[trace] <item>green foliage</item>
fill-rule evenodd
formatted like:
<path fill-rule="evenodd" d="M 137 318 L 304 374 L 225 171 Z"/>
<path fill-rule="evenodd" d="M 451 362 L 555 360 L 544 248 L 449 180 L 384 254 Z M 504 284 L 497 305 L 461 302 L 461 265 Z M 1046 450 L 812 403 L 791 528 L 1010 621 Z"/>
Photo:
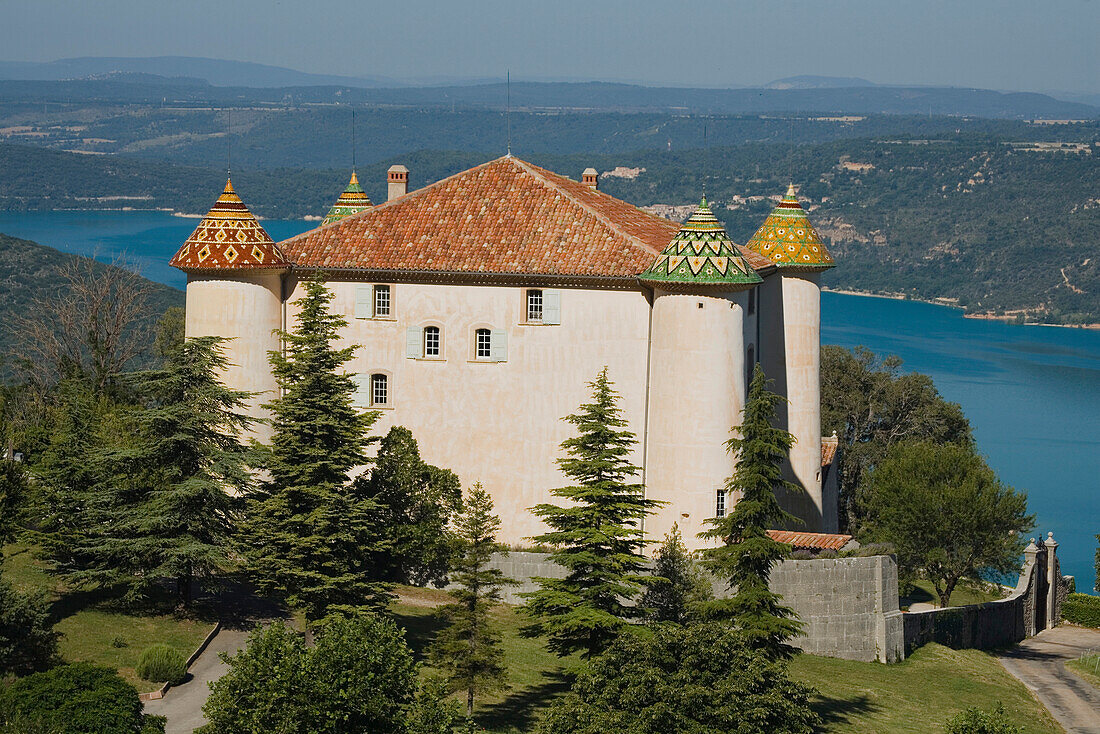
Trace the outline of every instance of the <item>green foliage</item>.
<path fill-rule="evenodd" d="M 187 665 L 183 654 L 174 648 L 164 644 L 158 644 L 144 650 L 136 667 L 136 672 L 139 677 L 149 681 L 159 682 L 163 681 L 173 685 L 177 685 L 183 682 L 187 675 Z"/>
<path fill-rule="evenodd" d="M 164 368 L 127 375 L 127 380 L 144 402 L 130 417 L 137 441 L 113 455 L 119 499 L 112 508 L 112 536 L 107 542 L 112 557 L 117 559 L 116 570 L 132 587 L 163 577 L 174 579 L 180 605 L 190 605 L 193 580 L 207 582 L 231 567 L 231 542 L 235 528 L 238 502 L 233 495 L 246 491 L 251 484 L 248 463 L 249 453 L 240 436 L 253 422 L 243 412 L 250 394 L 228 389 L 219 380 L 228 365 L 221 337 L 198 337 L 166 350 Z"/>
<path fill-rule="evenodd" d="M 185 336 L 185 308 L 178 306 L 168 307 L 157 322 L 153 347 L 154 353 L 163 362 L 170 360 L 173 355 L 184 346 Z"/>
<path fill-rule="evenodd" d="M 59 660 L 58 648 L 59 634 L 55 631 L 49 613 L 49 605 L 45 596 L 21 594 L 0 576 L 0 679 L 9 674 L 24 675 L 48 669 Z"/>
<path fill-rule="evenodd" d="M 494 554 L 507 554 L 507 548 L 495 540 L 501 524 L 493 509 L 491 497 L 479 484 L 475 484 L 465 499 L 463 511 L 455 523 L 455 555 L 451 577 L 457 588 L 451 592 L 455 602 L 444 606 L 438 611 L 448 624 L 438 635 L 429 652 L 432 664 L 446 673 L 450 690 L 466 692 L 467 716 L 472 718 L 475 695 L 484 691 L 498 690 L 507 687 L 507 674 L 499 631 L 494 629 L 490 615 L 491 608 L 501 601 L 501 587 L 515 582 L 505 577 L 499 569 L 488 567 Z"/>
<path fill-rule="evenodd" d="M 654 627 L 651 634 L 625 633 L 602 655 L 588 662 L 580 672 L 569 694 L 555 703 L 537 730 L 546 734 L 604 734 L 608 732 L 630 732 L 634 734 L 716 734 L 728 732 L 743 734 L 809 734 L 820 721 L 809 705 L 812 689 L 789 679 L 785 663 L 767 660 L 740 634 L 720 622 L 689 626 L 667 625 Z"/>
<path fill-rule="evenodd" d="M 67 734 L 164 734 L 164 718 L 143 715 L 138 693 L 113 670 L 84 663 L 61 666 L 17 680 L 5 691 L 0 691 L 0 711 L 7 710 L 11 716 L 38 723 L 49 731 Z"/>
<path fill-rule="evenodd" d="M 251 576 L 262 591 L 303 609 L 310 620 L 319 620 L 331 612 L 383 605 L 387 598 L 371 560 L 381 549 L 377 524 L 378 505 L 363 493 L 361 483 L 350 481 L 350 471 L 369 462 L 364 452 L 377 412 L 362 413 L 353 406 L 355 386 L 351 376 L 341 371 L 356 347 L 333 348 L 346 321 L 328 309 L 333 297 L 319 276 L 306 283 L 295 330 L 280 333 L 286 351 L 268 354 L 283 395 L 269 404 L 273 417 L 274 433 L 266 466 L 271 478 L 251 496 L 246 529 L 246 548 Z"/>
<path fill-rule="evenodd" d="M 640 617 L 645 611 L 627 602 L 635 597 L 645 583 L 645 559 L 641 554 L 645 541 L 639 525 L 658 503 L 645 498 L 641 485 L 630 481 L 640 470 L 628 461 L 637 440 L 622 417 L 606 366 L 591 384 L 593 402 L 580 405 L 580 411 L 564 418 L 577 427 L 577 435 L 561 443 L 568 457 L 557 460 L 563 472 L 578 484 L 552 490 L 552 494 L 567 501 L 565 505 L 539 504 L 531 510 L 552 529 L 531 540 L 554 547 L 550 560 L 568 570 L 564 579 L 536 578 L 540 589 L 526 594 L 526 611 L 534 621 L 524 631 L 530 635 L 548 635 L 550 649 L 562 656 L 581 650 L 589 659 L 601 652 L 618 635 L 629 620 Z"/>
<path fill-rule="evenodd" d="M 1002 704 L 998 703 L 991 711 L 987 711 L 974 707 L 969 708 L 958 714 L 948 721 L 944 729 L 945 734 L 1020 734 L 1024 729 L 1013 724 L 1006 713 Z"/>
<path fill-rule="evenodd" d="M 7 459 L 0 456 L 0 547 L 11 542 L 15 538 L 28 499 L 29 489 L 25 470 L 22 463 Z"/>
<path fill-rule="evenodd" d="M 1062 615 L 1064 620 L 1078 625 L 1100 629 L 1100 597 L 1081 593 L 1070 593 L 1062 606 Z"/>
<path fill-rule="evenodd" d="M 307 647 L 303 637 L 280 623 L 253 632 L 246 647 L 235 656 L 223 658 L 230 664 L 227 674 L 211 686 L 213 692 L 202 710 L 210 723 L 201 729 L 202 734 L 236 734 L 240 732 L 310 732 L 314 734 L 343 734 L 347 732 L 370 732 L 380 734 L 407 734 L 410 710 L 422 722 L 441 720 L 443 713 L 414 704 L 418 689 L 416 668 L 402 633 L 389 621 L 368 613 L 354 618 L 332 616 L 318 630 L 315 647 Z"/>
<path fill-rule="evenodd" d="M 793 611 L 781 604 L 781 598 L 768 587 L 771 567 L 789 553 L 790 547 L 772 539 L 766 531 L 794 519 L 779 506 L 776 493 L 780 491 L 797 492 L 801 488 L 783 479 L 782 469 L 794 440 L 790 433 L 774 426 L 776 406 L 785 399 L 767 389 L 769 383 L 758 363 L 755 368 L 740 426 L 733 429 L 736 435 L 727 442 L 727 449 L 736 455 L 736 468 L 724 487 L 728 497 L 739 497 L 727 515 L 708 520 L 709 528 L 700 536 L 723 544 L 704 551 L 704 563 L 714 575 L 727 581 L 732 596 L 707 602 L 701 609 L 707 617 L 732 621 L 754 648 L 770 659 L 789 657 L 795 650 L 785 642 L 799 633 L 801 625 Z"/>
<path fill-rule="evenodd" d="M 903 440 L 926 440 L 938 443 L 951 443 L 967 447 L 974 446 L 969 424 L 958 404 L 944 401 L 929 376 L 917 373 L 900 373 L 902 362 L 896 355 L 880 358 L 861 346 L 853 350 L 824 344 L 821 349 L 822 434 L 836 431 L 840 441 L 839 495 L 841 521 L 847 532 L 858 533 L 865 518 L 867 500 L 863 490 L 866 473 L 883 460 L 890 447 Z"/>
<path fill-rule="evenodd" d="M 1034 526 L 1034 516 L 1027 514 L 1027 496 L 1002 483 L 972 448 L 958 445 L 915 442 L 896 444 L 868 476 L 868 511 L 865 535 L 868 539 L 893 543 L 902 575 L 924 574 L 932 582 L 941 605 L 948 606 L 955 586 L 963 577 L 978 577 L 985 571 L 1008 573 L 1017 571 L 1023 547 L 1023 534 Z"/>
<path fill-rule="evenodd" d="M 408 712 L 407 734 L 451 734 L 457 722 L 461 720 L 458 704 L 447 699 L 448 690 L 445 682 L 433 677 L 423 680 L 415 699 Z"/>
<path fill-rule="evenodd" d="M 686 624 L 697 617 L 699 605 L 712 599 L 713 595 L 711 583 L 699 567 L 694 555 L 684 545 L 678 527 L 675 523 L 655 553 L 653 571 L 654 577 L 649 583 L 639 603 L 649 613 L 649 619 L 655 622 L 668 622 L 676 624 Z"/>
<path fill-rule="evenodd" d="M 461 488 L 458 478 L 452 471 L 431 466 L 421 459 L 416 441 L 408 428 L 394 425 L 381 441 L 369 477 L 360 480 L 359 490 L 378 505 L 377 523 L 382 549 L 375 557 L 378 572 L 385 580 L 421 586 L 430 583 L 442 585 L 446 579 L 450 550 L 447 526 L 452 515 L 461 503 Z"/>

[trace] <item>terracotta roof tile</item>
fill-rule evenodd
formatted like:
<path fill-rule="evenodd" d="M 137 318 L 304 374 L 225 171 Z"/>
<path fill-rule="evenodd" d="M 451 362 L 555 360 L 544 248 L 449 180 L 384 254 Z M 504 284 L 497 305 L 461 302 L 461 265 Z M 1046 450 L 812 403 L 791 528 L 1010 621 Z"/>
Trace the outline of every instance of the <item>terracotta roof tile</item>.
<path fill-rule="evenodd" d="M 839 439 L 835 433 L 829 437 L 823 437 L 821 446 L 822 450 L 821 463 L 822 468 L 831 465 L 835 461 L 839 444 Z"/>
<path fill-rule="evenodd" d="M 226 270 L 248 270 L 268 268 L 284 268 L 289 265 L 282 253 L 233 189 L 231 181 L 227 180 L 226 187 L 211 209 L 172 259 L 170 265 L 185 271 Z"/>
<path fill-rule="evenodd" d="M 455 175 L 331 225 L 308 232 L 280 243 L 282 250 L 298 267 L 313 268 L 624 277 L 633 277 L 644 271 L 677 233 L 680 226 L 587 186 L 508 155 Z M 755 257 L 754 267 L 772 267 L 767 258 Z M 749 258 L 756 254 L 739 248 Z"/>
<path fill-rule="evenodd" d="M 773 540 L 791 545 L 796 549 L 808 549 L 819 550 L 828 549 L 839 551 L 852 540 L 852 536 L 841 534 L 817 533 L 780 530 L 767 530 L 768 534 Z"/>

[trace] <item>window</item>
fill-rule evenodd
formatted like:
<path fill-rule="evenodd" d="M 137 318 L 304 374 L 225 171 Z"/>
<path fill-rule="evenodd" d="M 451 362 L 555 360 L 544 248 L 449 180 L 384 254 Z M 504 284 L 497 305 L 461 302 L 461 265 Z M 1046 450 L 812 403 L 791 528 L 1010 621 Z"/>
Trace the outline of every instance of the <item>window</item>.
<path fill-rule="evenodd" d="M 725 490 L 717 490 L 716 494 L 715 517 L 724 517 L 726 513 L 726 494 Z"/>
<path fill-rule="evenodd" d="M 746 364 L 746 391 L 751 383 L 755 370 L 756 364 L 755 349 L 755 345 L 750 345 L 748 349 Z"/>
<path fill-rule="evenodd" d="M 440 357 L 440 331 L 439 327 L 433 326 L 428 326 L 423 329 L 423 357 Z"/>
<path fill-rule="evenodd" d="M 476 344 L 475 347 L 475 358 L 481 360 L 487 360 L 492 358 L 492 344 L 491 331 L 488 329 L 477 329 L 475 333 Z"/>
<path fill-rule="evenodd" d="M 752 315 L 755 313 L 756 301 L 756 288 L 749 289 L 748 298 L 748 304 L 747 311 L 748 315 Z"/>
<path fill-rule="evenodd" d="M 384 374 L 371 374 L 371 406 L 385 406 L 389 404 L 388 397 L 388 377 Z"/>
<path fill-rule="evenodd" d="M 543 290 L 531 289 L 527 291 L 527 321 L 532 322 L 539 323 L 543 321 Z"/>
<path fill-rule="evenodd" d="M 373 315 L 376 317 L 389 317 L 391 314 L 391 301 L 390 286 L 386 285 L 376 285 L 374 288 L 374 302 Z"/>

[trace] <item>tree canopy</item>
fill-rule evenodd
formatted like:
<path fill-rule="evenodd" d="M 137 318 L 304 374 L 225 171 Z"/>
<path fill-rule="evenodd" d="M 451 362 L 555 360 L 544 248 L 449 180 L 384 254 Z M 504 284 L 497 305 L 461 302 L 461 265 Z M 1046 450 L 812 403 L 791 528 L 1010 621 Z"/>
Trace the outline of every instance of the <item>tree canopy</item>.
<path fill-rule="evenodd" d="M 646 610 L 650 620 L 661 623 L 685 624 L 697 618 L 700 605 L 713 597 L 711 582 L 699 566 L 695 556 L 684 544 L 678 527 L 675 523 L 654 554 L 653 578 L 649 583 L 639 603 Z"/>

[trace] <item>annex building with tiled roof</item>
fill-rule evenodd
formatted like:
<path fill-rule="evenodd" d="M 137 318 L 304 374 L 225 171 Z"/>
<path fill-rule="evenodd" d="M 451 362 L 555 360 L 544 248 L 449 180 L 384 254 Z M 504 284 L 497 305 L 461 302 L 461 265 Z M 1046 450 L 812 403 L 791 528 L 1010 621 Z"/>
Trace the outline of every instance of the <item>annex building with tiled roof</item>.
<path fill-rule="evenodd" d="M 836 532 L 835 456 L 820 436 L 819 342 L 820 338 L 819 273 L 833 264 L 791 190 L 748 245 L 732 243 L 706 200 L 680 225 L 601 192 L 594 170 L 575 180 L 507 155 L 410 192 L 404 166 L 389 169 L 387 202 L 371 203 L 354 177 L 319 227 L 282 242 L 272 243 L 230 185 L 171 263 L 188 273 L 186 334 L 229 336 L 227 385 L 258 394 L 248 408 L 258 418 L 268 417 L 262 405 L 277 392 L 266 354 L 281 349 L 277 330 L 293 328 L 304 281 L 321 273 L 334 295 L 331 307 L 347 320 L 342 342 L 358 346 L 346 368 L 355 375 L 358 405 L 381 413 L 376 432 L 400 424 L 412 430 L 425 461 L 454 470 L 466 487 L 480 481 L 493 496 L 505 543 L 521 543 L 543 529 L 528 508 L 551 499 L 550 490 L 568 483 L 555 462 L 574 427 L 561 419 L 590 397 L 589 384 L 606 365 L 625 417 L 638 440 L 631 462 L 640 467 L 647 496 L 667 503 L 646 521 L 646 534 L 658 539 L 677 523 L 686 541 L 693 542 L 708 518 L 729 510 L 738 498 L 725 496 L 723 485 L 736 466 L 725 444 L 741 417 L 752 369 L 759 362 L 788 400 L 780 419 L 796 438 L 787 474 L 801 489 L 782 500 L 804 523 L 800 531 Z M 270 428 L 260 423 L 253 431 L 261 442 L 270 438 Z M 789 240 L 789 219 L 799 240 Z"/>

